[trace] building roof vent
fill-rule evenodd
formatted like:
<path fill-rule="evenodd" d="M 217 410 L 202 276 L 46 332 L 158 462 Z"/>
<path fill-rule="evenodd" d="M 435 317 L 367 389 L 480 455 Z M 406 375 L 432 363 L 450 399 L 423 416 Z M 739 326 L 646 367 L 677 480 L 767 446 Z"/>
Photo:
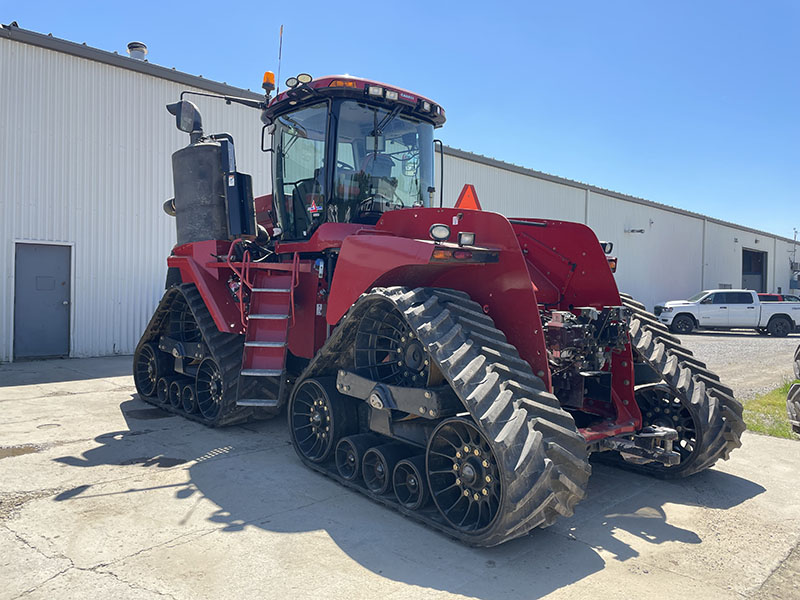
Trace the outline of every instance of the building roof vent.
<path fill-rule="evenodd" d="M 143 42 L 134 41 L 127 44 L 127 51 L 130 57 L 137 60 L 144 61 L 148 51 L 147 47 Z"/>

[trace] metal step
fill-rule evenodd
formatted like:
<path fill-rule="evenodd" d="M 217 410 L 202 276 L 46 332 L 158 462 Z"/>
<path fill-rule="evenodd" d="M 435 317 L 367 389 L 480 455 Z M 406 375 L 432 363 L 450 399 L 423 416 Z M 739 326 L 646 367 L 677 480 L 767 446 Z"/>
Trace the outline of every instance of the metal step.
<path fill-rule="evenodd" d="M 272 377 L 281 376 L 283 372 L 282 370 L 270 369 L 244 369 L 240 371 L 240 375 L 245 376 L 249 376 Z"/>
<path fill-rule="evenodd" d="M 283 293 L 288 293 L 292 290 L 289 288 L 252 288 L 251 292 L 262 292 Z"/>
<path fill-rule="evenodd" d="M 244 344 L 245 347 L 271 348 L 279 348 L 287 346 L 287 342 L 278 342 L 256 341 L 246 341 Z"/>
<path fill-rule="evenodd" d="M 279 403 L 277 399 L 240 399 L 236 402 L 237 406 L 261 407 L 265 407 L 274 408 L 278 407 Z"/>
<path fill-rule="evenodd" d="M 249 319 L 277 320 L 288 319 L 289 315 L 259 314 L 250 314 Z"/>

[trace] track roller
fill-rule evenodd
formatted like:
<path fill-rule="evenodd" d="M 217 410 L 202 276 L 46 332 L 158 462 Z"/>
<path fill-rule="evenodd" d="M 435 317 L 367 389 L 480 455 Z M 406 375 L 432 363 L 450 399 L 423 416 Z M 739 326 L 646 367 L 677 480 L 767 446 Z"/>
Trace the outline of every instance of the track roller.
<path fill-rule="evenodd" d="M 427 481 L 425 475 L 425 455 L 421 455 L 401 460 L 396 464 L 393 474 L 393 486 L 396 498 L 401 505 L 410 510 L 418 510 L 424 507 L 429 499 L 429 493 Z"/>
<path fill-rule="evenodd" d="M 381 440 L 377 436 L 368 433 L 344 437 L 338 443 L 335 450 L 335 459 L 336 467 L 340 476 L 347 481 L 355 481 L 359 479 L 361 475 L 361 468 L 364 455 L 371 447 L 376 445 Z"/>
<path fill-rule="evenodd" d="M 171 384 L 177 379 L 174 377 L 163 377 L 159 378 L 156 386 L 157 392 L 157 401 L 163 406 L 170 406 L 170 390 Z"/>
<path fill-rule="evenodd" d="M 187 413 L 194 413 L 197 409 L 196 394 L 194 384 L 188 384 L 183 387 L 181 394 L 181 401 L 182 409 Z"/>
<path fill-rule="evenodd" d="M 168 391 L 169 404 L 175 409 L 180 409 L 182 406 L 182 392 L 188 381 L 186 378 L 177 378 L 170 383 Z"/>
<path fill-rule="evenodd" d="M 364 482 L 369 490 L 377 494 L 384 494 L 392 488 L 392 477 L 396 464 L 402 459 L 407 457 L 410 453 L 409 445 L 401 443 L 390 443 L 370 448 L 364 453 L 362 461 L 362 471 Z"/>

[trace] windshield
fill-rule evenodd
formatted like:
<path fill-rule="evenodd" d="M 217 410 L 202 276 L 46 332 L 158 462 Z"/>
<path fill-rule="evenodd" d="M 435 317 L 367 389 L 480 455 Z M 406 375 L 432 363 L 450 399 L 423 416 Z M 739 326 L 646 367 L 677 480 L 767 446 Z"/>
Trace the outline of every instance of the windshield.
<path fill-rule="evenodd" d="M 703 291 L 697 294 L 696 294 L 688 299 L 689 302 L 696 302 L 698 301 L 705 296 L 709 294 L 709 292 L 707 291 Z"/>
<path fill-rule="evenodd" d="M 327 212 L 327 221 L 375 223 L 383 212 L 400 208 L 429 206 L 428 188 L 433 186 L 433 125 L 399 114 L 399 105 L 393 111 L 356 101 L 345 101 L 340 104 L 336 145 L 336 160 L 330 201 Z"/>

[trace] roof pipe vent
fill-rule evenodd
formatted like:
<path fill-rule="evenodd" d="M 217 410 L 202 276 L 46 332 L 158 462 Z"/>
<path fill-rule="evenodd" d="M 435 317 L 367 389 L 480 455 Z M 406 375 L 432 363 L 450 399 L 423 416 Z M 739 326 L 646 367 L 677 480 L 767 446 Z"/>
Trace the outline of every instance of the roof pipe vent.
<path fill-rule="evenodd" d="M 130 57 L 136 60 L 144 61 L 148 51 L 147 47 L 143 42 L 134 41 L 127 44 L 127 51 Z"/>

